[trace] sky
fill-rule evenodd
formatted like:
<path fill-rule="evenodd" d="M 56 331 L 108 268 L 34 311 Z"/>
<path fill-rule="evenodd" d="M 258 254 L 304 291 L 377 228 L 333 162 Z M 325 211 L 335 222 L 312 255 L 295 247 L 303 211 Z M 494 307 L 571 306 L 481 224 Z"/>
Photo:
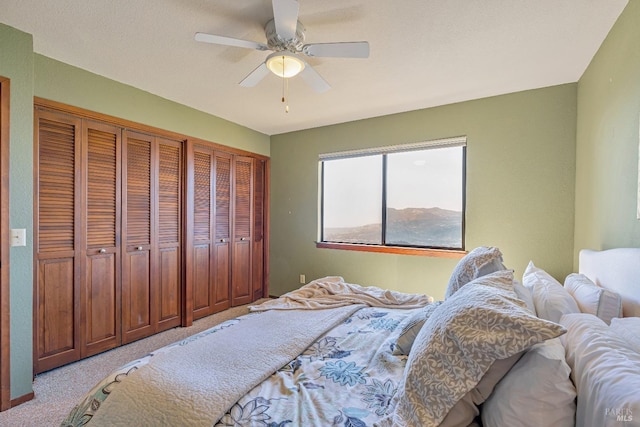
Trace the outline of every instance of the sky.
<path fill-rule="evenodd" d="M 462 147 L 448 147 L 399 153 L 388 154 L 387 207 L 399 209 L 410 208 L 427 208 L 436 207 L 458 211 L 462 211 Z M 351 227 L 381 222 L 382 178 L 382 154 L 360 157 L 328 160 L 324 160 L 324 227 Z"/>

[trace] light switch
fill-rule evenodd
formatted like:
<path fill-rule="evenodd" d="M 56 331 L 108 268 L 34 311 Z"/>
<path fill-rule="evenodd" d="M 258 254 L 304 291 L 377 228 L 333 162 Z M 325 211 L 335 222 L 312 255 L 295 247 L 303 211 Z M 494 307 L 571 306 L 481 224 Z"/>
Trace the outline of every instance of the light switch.
<path fill-rule="evenodd" d="M 11 229 L 10 232 L 10 244 L 12 247 L 21 246 L 26 246 L 26 229 Z"/>

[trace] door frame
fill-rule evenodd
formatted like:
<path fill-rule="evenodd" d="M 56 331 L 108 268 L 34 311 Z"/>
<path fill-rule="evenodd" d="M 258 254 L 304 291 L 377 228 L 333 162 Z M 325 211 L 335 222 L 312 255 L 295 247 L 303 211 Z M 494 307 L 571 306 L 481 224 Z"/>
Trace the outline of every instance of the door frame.
<path fill-rule="evenodd" d="M 11 408 L 10 389 L 10 307 L 9 252 L 9 136 L 9 128 L 10 110 L 9 106 L 10 96 L 10 82 L 8 78 L 0 76 L 0 238 L 0 343 L 0 412 Z"/>

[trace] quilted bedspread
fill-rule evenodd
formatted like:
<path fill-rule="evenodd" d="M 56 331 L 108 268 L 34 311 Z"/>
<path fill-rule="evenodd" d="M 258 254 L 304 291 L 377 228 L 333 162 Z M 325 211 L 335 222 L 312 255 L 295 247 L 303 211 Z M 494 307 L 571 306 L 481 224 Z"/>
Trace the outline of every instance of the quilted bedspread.
<path fill-rule="evenodd" d="M 339 425 L 352 426 L 371 426 L 382 417 L 402 377 L 406 361 L 405 357 L 392 355 L 393 345 L 401 324 L 413 310 L 388 308 L 354 307 L 354 313 L 315 339 L 288 362 L 275 369 L 266 368 L 265 379 L 239 398 L 234 398 L 225 410 L 229 410 L 218 415 L 210 414 L 211 425 L 228 426 Z M 266 313 L 244 316 L 224 323 L 188 339 L 163 348 L 114 372 L 94 388 L 63 422 L 64 426 L 99 425 L 127 425 L 127 417 L 133 416 L 137 425 L 145 425 L 142 418 L 120 413 L 121 406 L 113 404 L 128 399 L 130 393 L 118 393 L 120 387 L 136 375 L 130 375 L 139 370 L 153 372 L 149 367 L 154 365 L 153 358 L 164 358 L 173 353 L 174 360 L 180 360 L 180 348 L 199 341 L 201 345 L 223 331 L 241 331 L 240 325 L 248 318 L 265 315 Z M 193 406 L 189 399 L 176 399 L 182 402 L 183 419 L 171 418 L 166 425 L 191 425 Z M 216 393 L 215 387 L 209 387 L 209 391 Z M 110 405 L 117 409 L 109 411 Z"/>

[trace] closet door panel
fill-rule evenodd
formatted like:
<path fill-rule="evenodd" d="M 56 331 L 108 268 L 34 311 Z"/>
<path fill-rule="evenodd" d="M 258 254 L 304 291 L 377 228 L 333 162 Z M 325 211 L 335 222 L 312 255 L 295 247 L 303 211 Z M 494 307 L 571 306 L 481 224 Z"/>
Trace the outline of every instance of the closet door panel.
<path fill-rule="evenodd" d="M 39 302 L 37 316 L 38 329 L 36 341 L 39 367 L 38 372 L 57 366 L 58 360 L 63 359 L 75 360 L 80 355 L 76 350 L 75 338 L 74 293 L 73 285 L 74 279 L 74 263 L 72 258 L 65 259 L 47 259 L 39 261 L 38 274 L 39 281 L 36 298 Z"/>
<path fill-rule="evenodd" d="M 114 285 L 118 281 L 115 275 L 116 265 L 116 257 L 115 253 L 87 256 L 85 289 L 87 293 L 85 343 L 86 349 L 83 353 L 83 357 L 90 356 L 119 345 L 119 313 L 118 294 Z"/>
<path fill-rule="evenodd" d="M 152 198 L 153 193 L 151 171 L 153 137 L 126 131 L 125 148 L 123 152 L 123 175 L 124 179 L 123 208 L 123 247 L 122 318 L 123 342 L 130 342 L 154 333 L 154 297 L 151 286 L 155 279 L 152 275 L 151 262 L 153 255 L 151 251 L 153 207 Z"/>
<path fill-rule="evenodd" d="M 80 267 L 78 262 L 76 224 L 79 219 L 77 187 L 80 182 L 80 174 L 76 173 L 80 162 L 79 147 L 81 143 L 81 120 L 60 114 L 41 111 L 35 111 L 36 195 L 34 204 L 36 264 L 34 283 L 34 372 L 38 373 L 80 358 L 80 305 L 75 303 L 80 298 L 79 277 Z"/>
<path fill-rule="evenodd" d="M 127 274 L 128 282 L 126 299 L 123 309 L 127 327 L 127 332 L 129 333 L 151 325 L 150 300 L 150 291 L 149 268 L 150 262 L 149 255 L 149 251 L 136 251 L 127 254 Z"/>
<path fill-rule="evenodd" d="M 214 232 L 215 236 L 214 243 L 214 255 L 213 259 L 214 267 L 213 286 L 215 290 L 214 299 L 214 311 L 217 312 L 229 308 L 231 304 L 231 221 L 232 167 L 232 156 L 222 153 L 215 153 L 215 197 Z"/>
<path fill-rule="evenodd" d="M 230 276 L 231 272 L 230 251 L 230 245 L 227 239 L 227 241 L 215 244 L 215 253 L 214 257 L 215 263 L 214 275 L 215 287 L 215 312 L 221 311 L 230 307 L 231 299 Z"/>
<path fill-rule="evenodd" d="M 253 301 L 263 297 L 263 290 L 265 274 L 264 273 L 265 268 L 264 259 L 264 241 L 265 223 L 264 219 L 265 215 L 265 160 L 255 160 L 255 167 L 253 215 L 254 218 L 252 270 L 252 279 Z"/>
<path fill-rule="evenodd" d="M 213 166 L 213 158 L 212 151 L 205 147 L 195 146 L 193 152 L 193 234 L 192 273 L 193 318 L 197 319 L 212 314 L 215 296 L 214 284 L 212 274 L 213 270 L 212 251 L 212 228 L 213 200 L 212 196 L 213 180 L 212 172 Z"/>
<path fill-rule="evenodd" d="M 159 317 L 160 329 L 165 329 L 171 327 L 178 326 L 180 322 L 180 302 L 180 251 L 176 248 L 165 248 L 160 250 L 160 271 L 159 286 L 160 298 Z"/>
<path fill-rule="evenodd" d="M 158 139 L 158 165 L 156 177 L 158 181 L 157 216 L 157 243 L 158 249 L 157 284 L 158 324 L 157 331 L 163 330 L 180 325 L 181 316 L 181 280 L 182 274 L 180 253 L 181 253 L 182 218 L 181 214 L 182 192 L 182 143 L 174 141 Z"/>
<path fill-rule="evenodd" d="M 204 245 L 197 245 L 194 247 L 193 260 L 193 308 L 195 319 L 211 314 L 212 296 L 210 290 L 211 264 L 210 245 L 206 244 Z"/>
<path fill-rule="evenodd" d="M 84 206 L 82 254 L 84 254 L 84 267 L 83 284 L 81 288 L 82 316 L 84 326 L 82 357 L 89 356 L 117 346 L 121 343 L 120 330 L 120 287 L 119 242 L 120 220 L 120 166 L 119 157 L 121 137 L 119 129 L 109 125 L 85 121 L 83 134 L 84 146 L 83 155 L 84 173 L 82 201 Z"/>
<path fill-rule="evenodd" d="M 232 305 L 236 306 L 252 302 L 252 285 L 251 254 L 253 223 L 253 159 L 246 157 L 234 157 L 234 167 L 233 230 L 232 277 Z"/>
<path fill-rule="evenodd" d="M 252 295 L 251 288 L 251 267 L 250 263 L 251 249 L 250 241 L 236 242 L 234 245 L 232 270 L 233 290 L 233 306 L 246 304 L 251 302 Z"/>

